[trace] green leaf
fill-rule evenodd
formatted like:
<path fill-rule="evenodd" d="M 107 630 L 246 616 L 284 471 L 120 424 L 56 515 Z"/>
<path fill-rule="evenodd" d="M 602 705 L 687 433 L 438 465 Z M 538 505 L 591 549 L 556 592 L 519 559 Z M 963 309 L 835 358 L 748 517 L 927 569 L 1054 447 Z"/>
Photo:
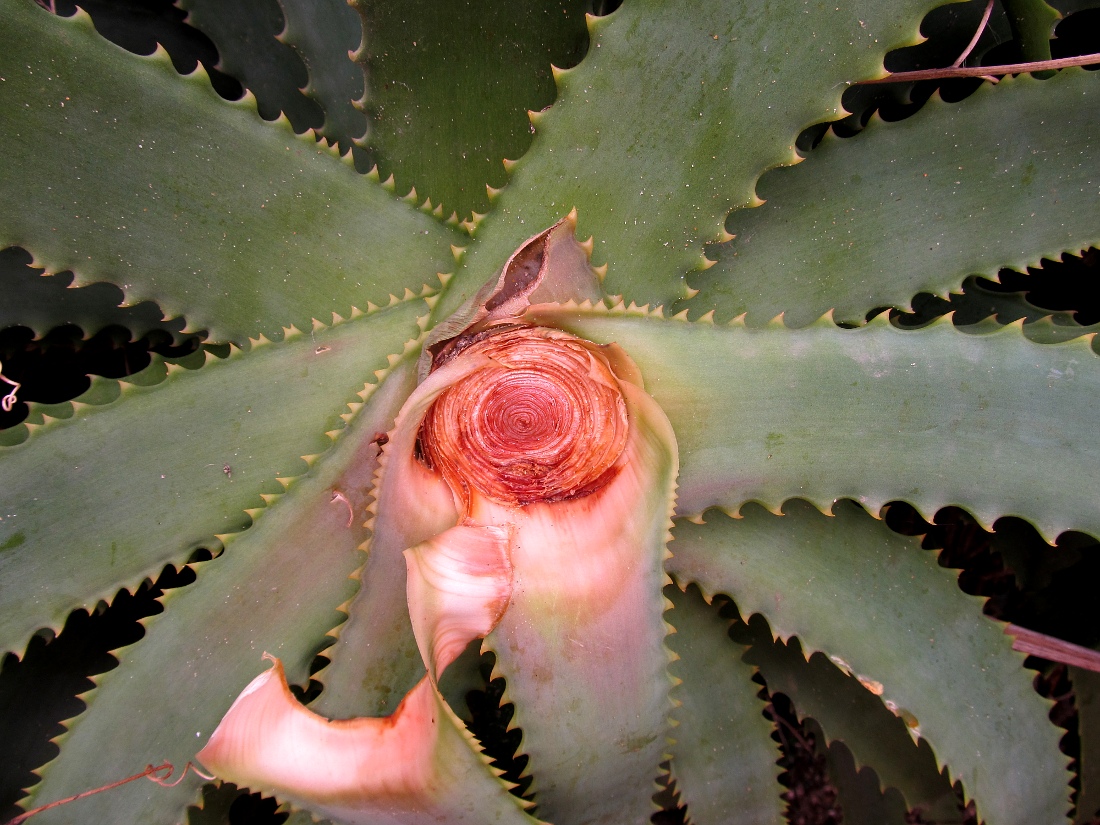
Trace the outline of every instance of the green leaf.
<path fill-rule="evenodd" d="M 416 371 L 410 357 L 388 379 L 371 388 L 365 404 L 335 448 L 244 533 L 231 537 L 222 556 L 197 566 L 198 581 L 164 596 L 166 612 L 148 622 L 145 639 L 116 653 L 121 666 L 105 675 L 88 699 L 91 710 L 71 723 L 58 759 L 43 768 L 43 782 L 34 789 L 34 804 L 41 804 L 116 780 L 167 759 L 180 771 L 203 745 L 241 690 L 265 667 L 260 657 L 266 652 L 281 658 L 291 682 L 305 682 L 313 656 L 324 647 L 326 633 L 339 621 L 339 609 L 356 590 L 351 575 L 363 562 L 358 548 L 368 534 L 362 522 L 377 461 L 374 433 L 389 428 Z M 186 804 L 196 799 L 204 780 L 191 773 L 177 788 L 162 788 L 138 782 L 38 815 L 41 823 L 81 821 L 171 823 L 181 818 Z M 337 491 L 348 501 L 333 500 Z"/>
<path fill-rule="evenodd" d="M 1070 678 L 1073 686 L 1078 714 L 1078 728 L 1081 746 L 1079 772 L 1080 784 L 1075 822 L 1084 823 L 1092 821 L 1100 810 L 1100 674 L 1074 667 L 1070 667 Z"/>
<path fill-rule="evenodd" d="M 8 149 L 0 179 L 6 194 L 0 207 L 0 245 L 21 244 L 50 272 L 72 269 L 78 285 L 105 279 L 121 286 L 129 303 L 155 300 L 167 316 L 186 315 L 190 330 L 209 329 L 212 339 L 242 344 L 247 336 L 277 336 L 285 324 L 307 328 L 312 319 L 328 317 L 422 284 L 453 265 L 450 247 L 460 235 L 397 201 L 307 137 L 295 137 L 286 125 L 263 123 L 248 103 L 229 104 L 213 93 L 201 71 L 188 78 L 178 76 L 163 53 L 148 58 L 132 55 L 101 39 L 83 13 L 72 19 L 56 18 L 27 0 L 0 0 L 0 12 L 7 23 L 0 37 L 0 108 L 0 139 Z"/>
<path fill-rule="evenodd" d="M 786 504 L 781 519 L 756 506 L 746 507 L 739 521 L 712 511 L 706 524 L 679 523 L 675 529 L 669 570 L 681 581 L 698 583 L 706 596 L 720 591 L 733 597 L 743 615 L 762 613 L 780 639 L 797 635 L 807 651 L 822 651 L 890 705 L 915 734 L 927 738 L 938 757 L 977 803 L 979 817 L 991 825 L 1013 822 L 1056 822 L 1067 808 L 1069 775 L 1058 747 L 1061 732 L 1046 719 L 1051 703 L 1035 694 L 1021 654 L 1014 652 L 1001 624 L 982 616 L 980 600 L 960 592 L 953 572 L 938 566 L 934 554 L 921 550 L 916 540 L 898 535 L 850 502 L 836 503 L 833 518 L 825 517 L 805 501 L 793 500 Z"/>
<path fill-rule="evenodd" d="M 5 650 L 21 650 L 28 636 L 40 627 L 59 627 L 70 610 L 110 598 L 119 587 L 132 587 L 167 563 L 182 563 L 196 546 L 217 547 L 214 535 L 241 529 L 249 523 L 245 508 L 261 506 L 261 495 L 283 492 L 276 478 L 300 475 L 306 468 L 301 456 L 322 452 L 330 444 L 323 432 L 343 426 L 338 414 L 386 360 L 376 353 L 396 352 L 419 331 L 415 318 L 426 309 L 422 301 L 410 301 L 356 320 L 216 360 L 196 372 L 177 368 L 161 383 L 147 387 L 100 381 L 67 420 L 36 428 L 24 443 L 0 451 L 0 488 L 3 500 L 0 542 L 0 642 Z M 158 361 L 147 373 L 164 375 L 164 366 Z"/>
<path fill-rule="evenodd" d="M 361 55 L 368 77 L 367 105 L 371 120 L 369 142 L 383 180 L 392 174 L 399 193 L 415 188 L 417 203 L 429 199 L 443 217 L 456 213 L 459 220 L 490 209 L 486 186 L 500 188 L 508 181 L 502 161 L 522 157 L 532 142 L 527 110 L 540 110 L 553 103 L 555 92 L 550 65 L 574 65 L 584 53 L 587 37 L 584 21 L 585 0 L 548 0 L 488 4 L 471 0 L 441 4 L 432 0 L 398 3 L 375 0 L 357 0 L 354 4 L 363 18 L 366 45 Z"/>
<path fill-rule="evenodd" d="M 89 337 L 109 325 L 125 326 L 137 338 L 155 329 L 163 330 L 177 338 L 185 323 L 183 319 L 164 320 L 161 310 L 149 301 L 133 306 L 120 306 L 124 297 L 120 289 L 110 284 L 98 283 L 79 288 L 69 288 L 73 275 L 62 273 L 47 276 L 42 269 L 33 267 L 30 254 L 16 246 L 0 250 L 0 287 L 5 298 L 0 304 L 0 329 L 18 325 L 30 327 L 39 338 L 56 327 L 68 324 L 75 324 Z"/>
<path fill-rule="evenodd" d="M 719 320 L 746 313 L 749 324 L 758 326 L 782 312 L 787 326 L 805 326 L 830 308 L 838 321 L 859 323 L 872 308 L 889 305 L 908 308 L 912 296 L 921 291 L 944 294 L 973 273 L 993 277 L 1001 266 L 1021 269 L 1067 250 L 1077 252 L 1100 240 L 1100 195 L 1088 152 L 1100 137 L 1100 86 L 1094 73 L 1072 68 L 1045 82 L 1026 76 L 983 87 L 962 102 L 949 104 L 936 98 L 914 117 L 890 125 L 875 118 L 861 134 L 846 140 L 830 135 L 799 165 L 767 174 L 758 190 L 766 205 L 732 214 L 726 226 L 737 237 L 719 249 L 719 263 L 688 278 L 702 292 L 688 304 L 694 313 L 714 309 Z"/>
<path fill-rule="evenodd" d="M 609 293 L 621 293 L 640 303 L 668 303 L 688 295 L 683 273 L 703 265 L 703 244 L 724 238 L 722 225 L 729 210 L 755 203 L 755 183 L 764 169 L 797 161 L 793 143 L 804 126 L 839 116 L 841 93 L 848 82 L 882 75 L 882 59 L 889 49 L 917 41 L 920 16 L 937 3 L 932 0 L 797 5 L 774 1 L 701 4 L 687 0 L 639 0 L 625 4 L 611 15 L 590 21 L 592 44 L 581 66 L 558 75 L 559 99 L 550 111 L 533 119 L 536 135 L 532 150 L 518 164 L 490 219 L 477 230 L 478 239 L 439 312 L 441 318 L 477 289 L 524 239 L 557 221 L 575 207 L 579 210 L 579 237 L 595 236 L 595 264 L 609 264 L 606 286 Z"/>
<path fill-rule="evenodd" d="M 1024 61 L 1051 60 L 1050 40 L 1054 33 L 1054 26 L 1063 15 L 1042 0 L 1004 0 L 1005 9 L 1016 39 L 1019 43 Z"/>
<path fill-rule="evenodd" d="M 255 96 L 260 114 L 267 120 L 274 120 L 283 113 L 298 133 L 321 125 L 322 115 L 317 104 L 300 91 L 308 83 L 308 74 L 299 56 L 276 36 L 284 30 L 285 24 L 278 0 L 238 0 L 229 4 L 218 0 L 179 0 L 179 6 L 188 12 L 187 22 L 211 38 L 220 53 L 218 69 L 236 78 Z"/>
<path fill-rule="evenodd" d="M 870 767 L 857 768 L 850 750 L 841 741 L 833 741 L 825 751 L 829 777 L 837 791 L 837 804 L 842 812 L 844 825 L 905 825 L 907 812 L 901 796 L 895 789 L 889 788 L 883 791 L 875 771 Z M 922 811 L 922 820 L 927 821 L 926 814 Z M 958 813 L 953 818 L 961 818 Z M 811 721 L 810 728 L 814 727 Z"/>
<path fill-rule="evenodd" d="M 789 497 L 804 497 L 826 510 L 840 496 L 856 499 L 875 512 L 890 500 L 908 500 L 928 517 L 944 506 L 957 505 L 971 512 L 985 527 L 1002 515 L 1017 515 L 1034 524 L 1049 541 L 1068 528 L 1100 535 L 1100 519 L 1092 494 L 1098 479 L 1092 435 L 1100 425 L 1100 364 L 1086 338 L 1052 346 L 1033 343 L 1009 326 L 987 335 L 966 335 L 944 319 L 920 330 L 900 331 L 881 317 L 861 329 L 841 330 L 825 319 L 798 331 L 776 324 L 754 331 L 739 323 L 724 327 L 597 309 L 545 313 L 545 318 L 590 341 L 619 343 L 639 364 L 648 389 L 672 421 L 681 451 L 677 512 L 689 516 L 715 505 L 735 511 L 746 501 L 760 501 L 773 510 Z M 882 460 L 888 454 L 904 458 L 896 463 Z"/>
<path fill-rule="evenodd" d="M 279 0 L 286 20 L 286 28 L 279 38 L 294 47 L 309 73 L 309 83 L 304 92 L 320 105 L 325 117 L 323 125 L 317 130 L 332 143 L 338 143 L 342 153 L 346 153 L 365 135 L 367 128 L 366 116 L 352 104 L 363 97 L 365 80 L 362 69 L 353 62 L 349 53 L 358 50 L 363 40 L 362 22 L 345 0 Z"/>
<path fill-rule="evenodd" d="M 840 740 L 851 753 L 857 768 L 872 766 L 884 787 L 893 787 L 900 791 L 909 808 L 920 808 L 927 819 L 938 819 L 947 814 L 958 814 L 951 783 L 942 776 L 926 740 L 914 742 L 904 721 L 889 711 L 882 701 L 852 676 L 843 672 L 823 654 L 815 653 L 807 659 L 795 638 L 788 644 L 774 639 L 762 616 L 754 616 L 748 626 L 740 625 L 734 635 L 737 640 L 751 644 L 743 660 L 759 669 L 771 694 L 782 693 L 791 700 L 800 719 L 813 718 L 822 728 L 824 736 L 817 741 L 822 744 Z"/>
<path fill-rule="evenodd" d="M 751 680 L 755 669 L 740 660 L 745 648 L 728 638 L 729 620 L 719 616 L 718 610 L 705 603 L 696 587 L 683 591 L 672 585 L 664 590 L 674 607 L 666 616 L 676 631 L 668 637 L 667 646 L 679 657 L 669 669 L 681 682 L 671 692 L 677 706 L 672 715 L 674 722 L 670 752 L 678 790 L 692 821 L 702 823 L 736 822 L 745 825 L 783 822 L 783 808 L 778 781 L 778 748 L 772 737 L 775 728 L 763 715 L 765 703 L 758 695 L 761 687 Z"/>

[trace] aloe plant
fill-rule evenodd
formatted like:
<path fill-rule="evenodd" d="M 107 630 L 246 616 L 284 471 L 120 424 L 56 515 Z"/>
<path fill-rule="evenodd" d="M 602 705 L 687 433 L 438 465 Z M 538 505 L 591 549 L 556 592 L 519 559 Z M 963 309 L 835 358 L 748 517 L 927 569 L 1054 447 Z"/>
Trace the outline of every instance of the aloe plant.
<path fill-rule="evenodd" d="M 885 100 L 903 104 L 914 87 L 856 85 L 960 51 L 979 29 L 974 66 L 1002 40 L 1027 60 L 1049 59 L 1051 25 L 1089 3 L 1012 2 L 985 21 L 985 2 L 937 8 L 938 0 L 802 5 L 631 1 L 601 17 L 579 2 L 517 4 L 179 2 L 247 93 L 228 102 L 176 53 L 133 54 L 100 36 L 88 15 L 56 16 L 26 0 L 1 0 L 0 125 L 7 150 L 0 234 L 6 253 L 0 321 L 44 331 L 73 322 L 89 335 L 110 324 L 205 336 L 194 356 L 155 356 L 148 368 L 60 404 L 31 403 L 24 422 L 0 432 L 0 626 L 6 651 L 20 655 L 36 633 L 60 630 L 69 614 L 134 590 L 168 564 L 195 570 L 89 693 L 22 805 L 43 806 L 167 763 L 181 781 L 167 788 L 139 780 L 40 812 L 34 821 L 213 821 L 212 789 L 192 765 L 285 802 L 297 822 L 639 822 L 650 818 L 659 784 L 674 788 L 692 823 L 782 821 L 777 746 L 761 683 L 817 725 L 848 805 L 848 821 L 899 819 L 907 809 L 954 815 L 966 800 L 989 825 L 1065 821 L 1075 778 L 1081 822 L 1098 806 L 1090 709 L 1081 701 L 1082 760 L 1071 767 L 1021 652 L 934 555 L 881 520 L 891 502 L 905 502 L 926 518 L 953 505 L 982 525 L 1017 516 L 1050 542 L 1070 530 L 1100 536 L 1095 500 L 1098 366 L 1089 328 L 973 286 L 969 278 L 1085 250 L 1100 237 L 1096 164 L 1100 132 L 1097 78 L 1081 67 L 1004 77 L 952 102 L 937 96 L 897 123 L 872 114 Z M 481 652 L 491 653 L 529 760 L 519 789 L 502 779 L 466 725 Z M 910 329 L 883 311 L 955 292 L 952 301 L 995 302 L 973 325 L 944 316 Z M 71 288 L 28 276 L 72 272 Z M 99 281 L 121 288 L 125 306 L 104 298 Z"/>

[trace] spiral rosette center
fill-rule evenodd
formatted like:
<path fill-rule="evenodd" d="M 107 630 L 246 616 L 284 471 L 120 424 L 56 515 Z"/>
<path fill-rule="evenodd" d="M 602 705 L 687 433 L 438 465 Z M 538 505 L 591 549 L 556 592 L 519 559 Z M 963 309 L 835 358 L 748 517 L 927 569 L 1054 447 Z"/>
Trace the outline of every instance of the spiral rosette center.
<path fill-rule="evenodd" d="M 472 490 L 502 504 L 515 505 L 571 499 L 592 493 L 613 479 L 629 433 L 626 406 L 613 371 L 596 345 L 552 329 L 511 325 L 476 335 L 477 340 L 462 347 L 456 358 L 478 358 L 483 365 L 442 393 L 427 412 L 420 433 L 420 450 L 426 462 L 440 472 L 460 497 L 467 500 Z"/>

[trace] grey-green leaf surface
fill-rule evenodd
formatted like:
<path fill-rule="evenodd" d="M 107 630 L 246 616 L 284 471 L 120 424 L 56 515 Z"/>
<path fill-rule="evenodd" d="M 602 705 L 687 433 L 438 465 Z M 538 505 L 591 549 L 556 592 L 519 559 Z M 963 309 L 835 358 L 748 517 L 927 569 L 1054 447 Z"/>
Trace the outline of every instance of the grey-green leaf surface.
<path fill-rule="evenodd" d="M 1051 60 L 1050 40 L 1054 33 L 1055 24 L 1063 15 L 1043 0 L 1003 0 L 1016 40 L 1019 42 L 1024 61 Z"/>
<path fill-rule="evenodd" d="M 1031 685 L 1033 674 L 1022 667 L 1024 656 L 1012 650 L 1002 625 L 982 615 L 981 600 L 961 593 L 954 572 L 938 566 L 934 553 L 922 550 L 917 540 L 897 534 L 850 502 L 837 503 L 830 519 L 804 501 L 791 500 L 780 518 L 756 506 L 747 507 L 739 521 L 712 510 L 705 525 L 680 522 L 674 532 L 674 556 L 668 566 L 681 582 L 697 582 L 705 594 L 731 594 L 743 615 L 762 613 L 780 639 L 797 635 L 808 651 L 822 651 L 893 707 L 916 734 L 926 737 L 939 758 L 976 802 L 979 817 L 991 825 L 1063 821 L 1069 797 L 1067 759 L 1058 749 L 1061 732 L 1046 718 L 1052 703 L 1037 696 Z"/>
<path fill-rule="evenodd" d="M 825 752 L 828 775 L 837 792 L 837 800 L 845 825 L 907 825 L 907 811 L 900 794 L 893 787 L 883 790 L 875 770 L 866 766 L 860 767 L 856 765 L 853 755 L 842 741 L 832 741 Z M 928 815 L 921 811 L 922 821 L 944 821 L 936 819 L 929 820 Z M 816 736 L 820 734 L 811 721 L 807 724 Z M 956 821 L 957 814 L 948 821 Z"/>
<path fill-rule="evenodd" d="M 814 653 L 808 661 L 796 639 L 786 643 L 774 639 L 762 616 L 753 616 L 748 626 L 739 626 L 736 639 L 752 643 L 745 656 L 745 662 L 757 666 L 764 678 L 771 694 L 782 693 L 791 700 L 800 719 L 811 717 L 820 725 L 825 737 L 819 744 L 840 740 L 853 755 L 856 767 L 872 766 L 884 786 L 898 789 L 909 808 L 920 808 L 927 819 L 938 819 L 943 815 L 958 815 L 951 784 L 940 772 L 933 753 L 925 740 L 914 742 L 904 721 L 889 711 L 882 701 L 852 676 L 843 672 L 822 653 Z"/>
<path fill-rule="evenodd" d="M 398 3 L 377 0 L 356 0 L 366 34 L 363 54 L 368 81 L 367 105 L 371 123 L 369 142 L 383 180 L 393 173 L 397 192 L 403 195 L 414 187 L 421 203 L 428 199 L 447 217 L 454 213 L 462 220 L 490 210 L 486 185 L 499 189 L 508 182 L 502 160 L 520 158 L 532 143 L 527 110 L 539 111 L 554 102 L 555 92 L 550 66 L 573 66 L 582 56 L 588 41 L 584 15 L 586 0 L 528 0 L 522 3 L 487 3 L 469 0 L 441 4 L 432 0 L 414 0 Z"/>
<path fill-rule="evenodd" d="M 841 4 L 768 2 L 697 3 L 690 0 L 634 0 L 608 16 L 590 21 L 592 43 L 582 64 L 558 78 L 559 99 L 545 115 L 535 118 L 536 139 L 484 224 L 440 311 L 447 315 L 486 280 L 525 239 L 556 222 L 576 206 L 579 212 L 579 237 L 595 237 L 594 263 L 608 265 L 607 290 L 642 303 L 668 303 L 688 295 L 683 273 L 703 265 L 703 244 L 723 238 L 723 222 L 730 209 L 755 203 L 755 182 L 766 168 L 796 161 L 794 142 L 803 127 L 839 116 L 841 93 L 847 83 L 883 75 L 882 60 L 888 50 L 917 41 L 920 19 L 936 0 L 902 0 L 888 4 L 866 0 Z"/>
<path fill-rule="evenodd" d="M 185 315 L 192 330 L 208 329 L 213 340 L 241 342 L 260 333 L 276 338 L 287 324 L 306 329 L 314 317 L 324 321 L 371 301 L 380 304 L 453 268 L 451 246 L 461 235 L 389 195 L 307 136 L 296 137 L 285 123 L 262 122 L 249 102 L 230 104 L 214 94 L 202 72 L 181 78 L 162 53 L 149 57 L 135 56 L 100 38 L 82 12 L 72 19 L 57 18 L 27 0 L 1 0 L 0 13 L 6 23 L 0 33 L 0 109 L 0 139 L 8 151 L 0 175 L 5 195 L 0 207 L 0 245 L 21 244 L 51 273 L 71 268 L 79 285 L 104 280 L 121 286 L 130 304 L 153 299 L 169 317 Z"/>
<path fill-rule="evenodd" d="M 776 323 L 755 331 L 737 323 L 726 327 L 596 311 L 547 313 L 571 332 L 599 342 L 617 341 L 640 366 L 647 386 L 676 428 L 681 460 L 677 509 L 684 516 L 717 505 L 735 512 L 746 501 L 759 501 L 773 509 L 792 496 L 807 498 L 826 510 L 836 498 L 851 497 L 875 512 L 890 500 L 905 499 L 929 517 L 945 505 L 961 505 L 987 527 L 1001 515 L 1017 515 L 1032 523 L 1048 541 L 1070 528 L 1100 536 L 1100 517 L 1094 497 L 1100 466 L 1092 435 L 1100 425 L 1100 363 L 1087 337 L 1052 345 L 1033 343 L 1011 325 L 985 335 L 965 334 L 943 319 L 919 330 L 901 331 L 881 317 L 861 329 L 843 330 L 824 319 L 805 329 L 790 330 Z"/>
<path fill-rule="evenodd" d="M 1045 82 L 1026 76 L 983 87 L 961 102 L 949 104 L 935 97 L 915 116 L 894 124 L 875 119 L 860 135 L 842 140 L 831 134 L 797 166 L 768 173 L 758 187 L 764 206 L 731 214 L 726 228 L 737 237 L 716 250 L 717 265 L 688 279 L 701 293 L 686 304 L 694 314 L 713 309 L 720 321 L 745 313 L 749 324 L 758 326 L 782 312 L 787 326 L 804 326 L 831 308 L 838 321 L 861 322 L 870 309 L 889 305 L 907 308 L 916 292 L 947 293 L 973 273 L 993 277 L 1001 266 L 1021 269 L 1067 250 L 1077 252 L 1100 240 L 1100 177 L 1088 159 L 1088 150 L 1100 137 L 1100 83 L 1094 73 L 1072 68 Z"/>
<path fill-rule="evenodd" d="M 111 284 L 99 283 L 71 289 L 72 273 L 45 274 L 42 269 L 33 267 L 31 256 L 17 246 L 0 250 L 0 287 L 5 298 L 0 304 L 0 329 L 18 325 L 29 327 L 39 338 L 58 326 L 69 324 L 77 325 L 88 337 L 111 325 L 125 326 L 137 338 L 157 328 L 177 338 L 185 323 L 183 318 L 166 320 L 159 308 L 147 301 L 134 306 L 121 306 L 123 296 L 120 290 Z"/>
<path fill-rule="evenodd" d="M 686 803 L 691 821 L 701 824 L 735 822 L 739 825 L 775 825 L 784 821 L 778 774 L 779 750 L 772 738 L 774 726 L 763 714 L 765 703 L 758 695 L 762 688 L 752 680 L 755 668 L 740 659 L 746 648 L 728 638 L 729 620 L 721 617 L 717 608 L 706 604 L 696 587 L 684 592 L 674 585 L 664 589 L 674 608 L 666 616 L 676 631 L 665 643 L 679 657 L 670 667 L 670 672 L 682 681 L 671 691 L 675 707 L 670 749 L 672 768 L 682 803 Z"/>
<path fill-rule="evenodd" d="M 367 126 L 365 114 L 353 106 L 353 101 L 359 101 L 364 95 L 364 76 L 361 67 L 354 63 L 350 53 L 359 49 L 363 39 L 362 25 L 358 16 L 345 0 L 279 0 L 287 24 L 280 38 L 294 48 L 309 72 L 309 82 L 303 91 L 319 104 L 324 114 L 324 122 L 317 130 L 331 142 L 338 144 L 344 154 L 365 136 Z"/>
<path fill-rule="evenodd" d="M 236 697 L 266 666 L 261 657 L 266 652 L 281 659 L 291 683 L 306 682 L 313 657 L 324 645 L 326 633 L 340 620 L 339 610 L 356 589 L 350 575 L 363 563 L 359 546 L 368 534 L 363 524 L 377 457 L 373 434 L 388 428 L 401 405 L 413 367 L 408 359 L 395 377 L 372 387 L 366 403 L 333 450 L 257 519 L 255 526 L 227 542 L 223 556 L 199 565 L 197 582 L 165 595 L 165 612 L 148 623 L 144 639 L 116 653 L 121 666 L 101 677 L 99 686 L 87 697 L 90 710 L 71 722 L 59 757 L 42 770 L 44 781 L 34 788 L 34 804 L 42 804 L 109 782 L 166 759 L 179 769 L 200 750 Z M 204 780 L 191 773 L 174 789 L 139 781 L 40 815 L 40 822 L 137 822 L 168 825 L 182 818 L 187 803 L 197 801 Z M 348 503 L 334 499 L 334 493 L 341 493 Z"/>
<path fill-rule="evenodd" d="M 1080 784 L 1075 821 L 1079 823 L 1089 823 L 1100 810 L 1100 674 L 1074 667 L 1069 670 L 1078 714 L 1078 729 L 1081 745 L 1079 772 Z"/>
<path fill-rule="evenodd" d="M 238 79 L 256 98 L 259 112 L 266 120 L 274 120 L 283 113 L 298 133 L 321 126 L 324 117 L 317 103 L 301 93 L 308 81 L 308 72 L 299 55 L 276 37 L 285 29 L 285 21 L 278 0 L 238 0 L 228 3 L 221 0 L 179 0 L 180 6 L 188 12 L 187 22 L 211 38 L 219 52 L 218 69 Z"/>
<path fill-rule="evenodd" d="M 24 443 L 0 451 L 0 650 L 21 650 L 28 636 L 40 627 L 59 627 L 70 610 L 110 598 L 120 586 L 132 587 L 167 563 L 182 563 L 197 546 L 217 547 L 215 536 L 247 526 L 246 508 L 262 506 L 260 495 L 283 491 L 276 478 L 300 475 L 307 467 L 300 457 L 321 452 L 331 444 L 323 432 L 344 426 L 339 416 L 377 369 L 387 367 L 386 352 L 400 352 L 404 343 L 418 334 L 417 316 L 427 311 L 424 301 L 416 300 L 284 342 L 256 347 L 192 371 L 178 368 L 159 384 L 143 387 L 100 381 L 88 392 L 115 398 L 95 406 L 80 404 L 70 418 L 33 429 Z"/>

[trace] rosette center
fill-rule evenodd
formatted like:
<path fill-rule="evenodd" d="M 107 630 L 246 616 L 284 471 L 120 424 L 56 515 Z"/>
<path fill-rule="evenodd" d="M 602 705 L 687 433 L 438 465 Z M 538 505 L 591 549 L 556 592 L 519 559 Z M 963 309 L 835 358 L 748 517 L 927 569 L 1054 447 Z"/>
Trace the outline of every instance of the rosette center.
<path fill-rule="evenodd" d="M 511 505 L 571 499 L 596 491 L 615 475 L 615 464 L 625 447 L 628 431 L 626 407 L 616 377 L 597 346 L 552 329 L 510 326 L 498 333 L 484 336 L 462 349 L 459 359 L 479 358 L 483 365 L 441 393 L 426 415 L 420 432 L 421 451 L 427 463 L 440 472 L 459 496 L 467 500 L 472 489 L 498 502 Z"/>

